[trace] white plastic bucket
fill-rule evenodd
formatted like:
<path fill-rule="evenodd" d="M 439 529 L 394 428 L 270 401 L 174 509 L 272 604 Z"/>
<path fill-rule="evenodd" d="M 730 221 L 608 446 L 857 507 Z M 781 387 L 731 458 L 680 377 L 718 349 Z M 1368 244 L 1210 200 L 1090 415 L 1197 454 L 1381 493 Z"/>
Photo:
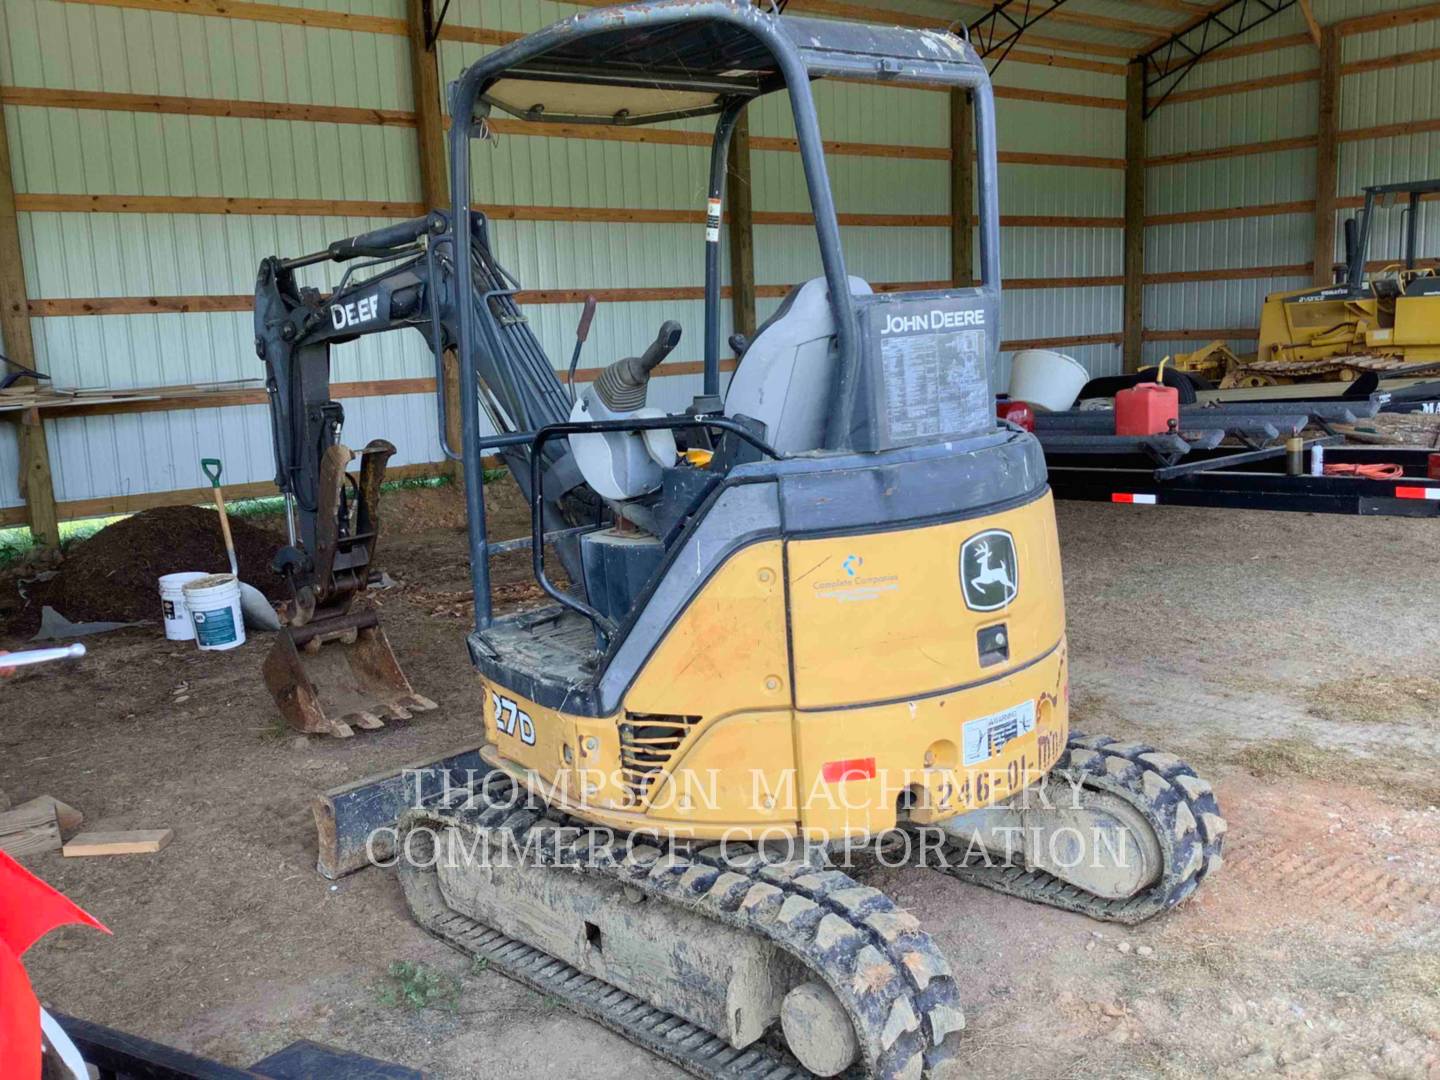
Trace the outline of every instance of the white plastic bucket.
<path fill-rule="evenodd" d="M 183 586 L 185 604 L 191 618 L 197 643 L 201 650 L 216 651 L 232 649 L 244 643 L 245 631 L 241 605 L 239 584 L 235 576 L 230 574 L 214 574 L 201 577 Z"/>
<path fill-rule="evenodd" d="M 1024 401 L 1043 411 L 1058 412 L 1070 409 L 1090 376 L 1087 370 L 1071 357 L 1053 351 L 1040 349 L 1028 349 L 1015 352 L 1012 361 L 1009 395 L 1012 400 Z"/>
<path fill-rule="evenodd" d="M 161 576 L 158 581 L 165 635 L 167 639 L 179 641 L 194 640 L 194 627 L 186 607 L 183 586 L 187 583 L 209 576 L 208 572 L 179 572 Z"/>

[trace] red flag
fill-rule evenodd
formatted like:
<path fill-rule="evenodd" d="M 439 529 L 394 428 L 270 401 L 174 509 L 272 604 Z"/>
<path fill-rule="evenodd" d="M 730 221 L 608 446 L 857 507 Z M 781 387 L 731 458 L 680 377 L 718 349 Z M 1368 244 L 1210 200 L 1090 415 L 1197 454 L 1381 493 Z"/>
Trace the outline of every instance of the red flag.
<path fill-rule="evenodd" d="M 58 926 L 75 923 L 89 925 L 109 934 L 108 928 L 60 893 L 32 874 L 4 852 L 0 850 L 0 1057 L 18 1070 L 13 1075 L 22 1080 L 37 1078 L 40 1073 L 40 1045 L 39 1006 L 19 958 L 37 939 Z"/>

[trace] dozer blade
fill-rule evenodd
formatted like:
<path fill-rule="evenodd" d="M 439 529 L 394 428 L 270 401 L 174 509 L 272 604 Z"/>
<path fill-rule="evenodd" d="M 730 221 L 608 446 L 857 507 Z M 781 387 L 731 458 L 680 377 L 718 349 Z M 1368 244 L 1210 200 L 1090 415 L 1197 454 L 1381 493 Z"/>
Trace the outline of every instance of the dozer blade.
<path fill-rule="evenodd" d="M 299 732 L 349 737 L 355 726 L 368 729 L 383 727 L 385 719 L 409 719 L 413 712 L 436 709 L 436 703 L 414 692 L 398 663 L 374 610 L 363 610 L 280 631 L 263 667 L 265 683 L 290 726 Z"/>

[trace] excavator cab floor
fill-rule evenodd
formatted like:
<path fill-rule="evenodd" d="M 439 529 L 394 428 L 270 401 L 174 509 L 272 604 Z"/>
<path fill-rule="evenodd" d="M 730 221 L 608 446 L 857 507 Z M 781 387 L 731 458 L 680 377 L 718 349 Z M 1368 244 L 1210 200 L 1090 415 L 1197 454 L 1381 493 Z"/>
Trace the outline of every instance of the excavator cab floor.
<path fill-rule="evenodd" d="M 538 683 L 551 684 L 571 690 L 593 684 L 597 651 L 596 635 L 592 622 L 576 612 L 555 605 L 549 607 L 521 612 L 497 620 L 485 630 L 472 633 L 469 638 L 470 653 L 480 671 L 533 700 L 538 696 L 527 691 Z"/>

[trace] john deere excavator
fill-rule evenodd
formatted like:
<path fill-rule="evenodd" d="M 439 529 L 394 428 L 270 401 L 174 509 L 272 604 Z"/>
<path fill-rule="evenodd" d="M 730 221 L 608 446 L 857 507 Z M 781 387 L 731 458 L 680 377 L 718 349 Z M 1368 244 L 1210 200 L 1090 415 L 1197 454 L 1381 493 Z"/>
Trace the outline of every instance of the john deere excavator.
<path fill-rule="evenodd" d="M 1440 194 L 1440 179 L 1366 186 L 1362 209 L 1344 222 L 1345 265 L 1335 284 L 1267 295 L 1262 309 L 1257 355 L 1240 358 L 1219 341 L 1175 358 L 1176 367 L 1215 382 L 1221 389 L 1258 387 L 1317 381 L 1352 381 L 1370 372 L 1381 378 L 1440 372 L 1440 281 L 1432 262 L 1418 256 L 1422 200 Z M 1393 208 L 1403 197 L 1403 251 L 1398 262 L 1380 264 L 1373 273 L 1368 259 L 1378 210 Z"/>
<path fill-rule="evenodd" d="M 1105 920 L 1135 923 L 1182 903 L 1221 863 L 1225 824 L 1210 786 L 1177 758 L 1145 745 L 1072 734 L 1059 546 L 1042 453 L 1033 436 L 996 422 L 989 376 L 999 345 L 1001 289 L 995 114 L 986 68 L 963 36 L 787 16 L 740 0 L 652 0 L 579 14 L 488 53 L 450 87 L 452 208 L 261 267 L 256 327 L 271 371 L 282 476 L 339 469 L 338 412 L 327 399 L 329 343 L 407 326 L 425 335 L 437 358 L 454 348 L 461 376 L 464 467 L 476 622 L 467 644 L 477 673 L 486 770 L 445 801 L 407 811 L 396 844 L 400 879 L 412 912 L 427 930 L 699 1076 L 937 1075 L 962 1044 L 958 977 L 916 919 L 847 869 L 906 858 L 987 888 Z M 614 360 L 575 394 L 557 376 L 514 297 L 520 285 L 496 262 L 486 215 L 471 204 L 472 140 L 489 140 L 495 110 L 536 122 L 629 126 L 715 116 L 706 205 L 702 394 L 680 415 L 647 407 L 647 388 L 685 332 L 668 321 L 641 356 Z M 847 272 L 810 82 L 823 77 L 965 89 L 974 103 L 981 265 L 979 286 L 881 295 Z M 721 203 L 730 135 L 747 104 L 784 93 L 792 114 L 824 274 L 795 288 L 751 339 L 731 338 L 740 364 L 721 396 Z M 490 542 L 480 479 L 486 452 L 500 453 L 532 507 L 531 560 L 547 606 L 497 617 L 490 602 Z M 332 512 L 352 539 L 371 531 L 330 496 L 295 500 L 305 544 Z M 296 286 L 295 271 L 322 260 L 362 261 L 329 296 Z M 299 592 L 323 562 L 297 549 Z M 551 581 L 546 549 L 566 567 L 568 586 Z M 363 469 L 360 504 L 375 514 Z"/>

